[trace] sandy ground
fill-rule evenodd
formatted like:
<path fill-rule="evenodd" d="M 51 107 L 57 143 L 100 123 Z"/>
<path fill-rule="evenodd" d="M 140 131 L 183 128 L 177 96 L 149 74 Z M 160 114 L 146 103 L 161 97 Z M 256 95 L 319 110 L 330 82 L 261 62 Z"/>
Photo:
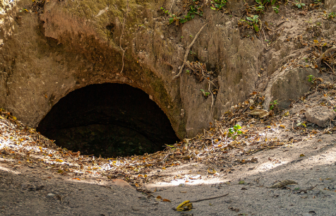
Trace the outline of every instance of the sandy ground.
<path fill-rule="evenodd" d="M 298 142 L 290 146 L 258 152 L 252 156 L 258 159 L 258 163 L 252 163 L 234 166 L 232 172 L 225 176 L 215 177 L 188 183 L 179 180 L 167 182 L 163 181 L 146 185 L 152 196 L 137 191 L 131 186 L 121 187 L 111 181 L 78 181 L 55 175 L 37 167 L 16 166 L 12 163 L 5 160 L 0 160 L 0 215 L 7 215 L 336 215 L 336 165 L 335 160 L 336 152 L 335 139 L 332 134 L 321 134 L 310 140 Z M 169 176 L 173 173 L 181 173 L 195 169 L 201 172 L 205 171 L 206 165 L 195 163 L 160 171 L 160 176 Z M 185 200 L 197 200 L 219 196 L 229 194 L 220 198 L 193 203 L 193 210 L 185 212 L 177 212 L 172 209 Z M 285 189 L 269 188 L 277 181 L 287 180 L 297 181 L 297 185 L 288 185 Z M 158 196 L 171 201 L 172 202 L 163 202 Z"/>

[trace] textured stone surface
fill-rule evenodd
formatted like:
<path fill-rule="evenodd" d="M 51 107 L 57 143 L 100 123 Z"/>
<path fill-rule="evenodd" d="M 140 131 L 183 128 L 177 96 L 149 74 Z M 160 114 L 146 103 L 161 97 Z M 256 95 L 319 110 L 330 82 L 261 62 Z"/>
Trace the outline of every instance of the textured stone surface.
<path fill-rule="evenodd" d="M 271 97 L 272 97 L 271 101 L 277 100 L 279 108 L 285 109 L 288 108 L 291 103 L 291 101 L 295 101 L 299 99 L 304 93 L 308 92 L 312 85 L 308 80 L 308 75 L 312 75 L 317 78 L 318 74 L 318 70 L 307 68 L 309 69 L 300 69 L 288 70 L 273 83 L 271 90 Z"/>
<path fill-rule="evenodd" d="M 335 112 L 331 109 L 325 106 L 317 106 L 312 108 L 311 108 L 306 111 L 306 114 L 305 114 L 308 121 L 318 125 L 318 126 L 323 127 L 327 127 L 330 123 L 335 117 Z"/>

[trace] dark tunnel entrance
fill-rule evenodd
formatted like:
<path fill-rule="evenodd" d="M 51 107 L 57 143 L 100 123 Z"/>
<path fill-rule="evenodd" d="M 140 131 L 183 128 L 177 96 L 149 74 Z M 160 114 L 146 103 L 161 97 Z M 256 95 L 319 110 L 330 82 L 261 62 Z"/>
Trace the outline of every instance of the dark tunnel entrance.
<path fill-rule="evenodd" d="M 56 140 L 55 144 L 73 151 L 79 151 L 83 154 L 92 154 L 96 156 L 108 157 L 127 156 L 137 154 L 152 153 L 163 149 L 164 144 L 168 144 L 175 143 L 178 139 L 167 117 L 161 109 L 149 97 L 146 93 L 139 89 L 123 84 L 95 84 L 74 91 L 70 93 L 53 106 L 51 110 L 40 123 L 37 129 L 40 133 L 51 139 Z"/>

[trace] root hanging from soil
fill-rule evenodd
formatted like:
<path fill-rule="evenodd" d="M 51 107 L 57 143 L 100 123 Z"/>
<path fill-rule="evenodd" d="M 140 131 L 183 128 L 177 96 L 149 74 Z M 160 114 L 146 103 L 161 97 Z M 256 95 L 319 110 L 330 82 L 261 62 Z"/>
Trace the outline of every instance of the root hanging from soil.
<path fill-rule="evenodd" d="M 124 32 L 125 22 L 126 24 L 126 19 L 128 15 L 129 8 L 129 4 L 128 0 L 127 0 L 126 5 L 127 3 L 126 8 L 126 10 L 125 15 L 123 21 L 123 22 L 120 38 L 120 48 L 122 52 L 122 67 L 120 73 L 120 75 L 123 71 L 124 67 L 124 60 L 125 52 L 127 48 L 123 49 L 122 46 L 122 44 L 121 43 Z"/>
<path fill-rule="evenodd" d="M 194 39 L 189 45 L 186 50 L 184 58 L 183 63 L 178 74 L 177 75 L 173 77 L 173 80 L 180 76 L 182 72 L 184 67 L 187 60 L 187 59 L 190 49 L 195 42 L 197 38 L 207 24 L 206 22 L 206 24 L 202 26 L 198 33 L 195 35 Z"/>
<path fill-rule="evenodd" d="M 332 47 L 334 48 L 331 48 L 325 51 L 316 61 L 318 66 L 321 67 L 322 61 L 326 56 L 328 54 L 332 52 L 335 52 L 336 50 L 336 48 Z"/>

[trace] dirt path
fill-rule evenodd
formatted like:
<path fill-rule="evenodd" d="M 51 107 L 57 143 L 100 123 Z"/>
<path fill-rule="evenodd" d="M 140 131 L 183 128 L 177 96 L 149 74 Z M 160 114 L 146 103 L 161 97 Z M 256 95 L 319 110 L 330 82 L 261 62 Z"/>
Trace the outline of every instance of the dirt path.
<path fill-rule="evenodd" d="M 235 167 L 233 173 L 224 177 L 214 178 L 206 180 L 200 185 L 190 185 L 174 181 L 167 183 L 162 182 L 147 185 L 148 190 L 155 191 L 149 198 L 146 194 L 138 192 L 132 187 L 120 187 L 112 182 L 104 185 L 98 182 L 67 180 L 59 176 L 54 176 L 39 167 L 12 167 L 13 163 L 0 161 L 1 172 L 0 185 L 0 215 L 7 215 L 181 215 L 171 209 L 186 200 L 195 200 L 229 194 L 225 197 L 193 203 L 194 208 L 183 215 L 329 215 L 335 215 L 336 203 L 336 165 L 335 161 L 336 151 L 336 143 L 333 135 L 321 135 L 315 139 L 298 143 L 293 147 L 286 147 L 260 152 L 254 155 L 259 161 L 254 164 L 247 164 Z M 290 185 L 285 189 L 276 189 L 270 188 L 274 182 L 286 179 L 296 181 L 298 185 Z M 202 165 L 195 163 L 184 167 L 176 168 L 174 172 L 183 172 L 192 168 L 203 170 Z M 172 202 L 163 202 L 157 199 L 157 195 Z M 161 175 L 166 175 L 173 170 L 165 170 Z M 298 156 L 305 153 L 304 157 Z"/>

